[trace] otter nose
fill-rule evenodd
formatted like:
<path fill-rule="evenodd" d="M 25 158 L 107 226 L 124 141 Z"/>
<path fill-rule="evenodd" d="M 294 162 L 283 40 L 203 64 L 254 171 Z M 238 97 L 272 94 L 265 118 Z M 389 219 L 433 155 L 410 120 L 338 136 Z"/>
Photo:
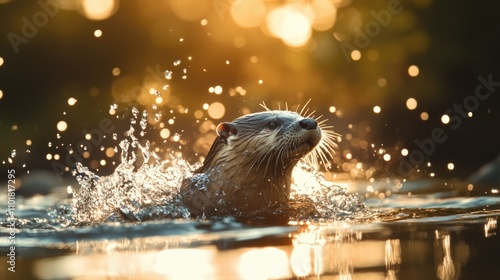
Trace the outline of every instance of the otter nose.
<path fill-rule="evenodd" d="M 299 121 L 300 126 L 304 129 L 308 130 L 312 130 L 317 128 L 317 123 L 314 119 L 308 118 L 306 118 Z"/>

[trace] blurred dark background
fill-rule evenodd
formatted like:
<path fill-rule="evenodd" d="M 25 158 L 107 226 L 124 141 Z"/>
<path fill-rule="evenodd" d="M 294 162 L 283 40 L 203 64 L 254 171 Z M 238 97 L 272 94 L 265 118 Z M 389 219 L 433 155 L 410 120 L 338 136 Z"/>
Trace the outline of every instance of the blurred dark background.
<path fill-rule="evenodd" d="M 210 146 L 217 122 L 231 120 L 245 113 L 262 110 L 259 104 L 263 102 L 273 109 L 303 105 L 309 101 L 308 107 L 324 117 L 343 137 L 331 170 L 349 173 L 358 178 L 391 174 L 400 175 L 405 162 L 419 163 L 417 174 L 442 178 L 464 178 L 500 154 L 498 126 L 500 122 L 500 86 L 490 86 L 491 93 L 482 100 L 475 97 L 480 75 L 486 80 L 500 81 L 500 23 L 498 19 L 500 3 L 496 1 L 467 1 L 397 0 L 356 1 L 326 0 L 296 1 L 200 0 L 142 1 L 44 0 L 38 1 L 0 0 L 0 133 L 1 137 L 0 160 L 2 171 L 13 167 L 21 174 L 41 169 L 52 171 L 63 166 L 74 167 L 74 160 L 67 160 L 68 150 L 76 150 L 79 144 L 92 143 L 80 149 L 81 162 L 102 174 L 109 174 L 119 162 L 118 144 L 130 124 L 131 115 L 124 109 L 110 110 L 111 105 L 134 106 L 149 113 L 147 133 L 143 138 L 151 141 L 159 154 L 175 151 L 192 162 L 200 160 Z M 112 119 L 112 131 L 102 140 L 95 132 L 89 142 L 83 142 L 86 133 L 99 128 L 103 119 Z M 430 138 L 434 129 L 442 129 L 446 140 L 423 149 L 414 142 Z M 456 109 L 465 102 L 464 117 Z M 441 117 L 446 114 L 452 119 L 445 125 Z M 417 101 L 416 108 L 411 107 L 410 97 Z M 65 121 L 66 129 L 56 126 L 61 121 Z M 486 96 L 487 86 L 479 90 Z M 377 105 L 381 112 L 373 112 Z"/>

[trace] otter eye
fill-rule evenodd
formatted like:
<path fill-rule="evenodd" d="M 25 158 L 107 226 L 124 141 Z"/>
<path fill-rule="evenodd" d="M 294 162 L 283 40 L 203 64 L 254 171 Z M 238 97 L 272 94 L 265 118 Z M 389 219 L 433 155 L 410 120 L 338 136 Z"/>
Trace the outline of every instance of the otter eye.
<path fill-rule="evenodd" d="M 278 123 L 275 121 L 271 121 L 265 126 L 269 129 L 273 130 L 277 128 L 278 127 Z"/>

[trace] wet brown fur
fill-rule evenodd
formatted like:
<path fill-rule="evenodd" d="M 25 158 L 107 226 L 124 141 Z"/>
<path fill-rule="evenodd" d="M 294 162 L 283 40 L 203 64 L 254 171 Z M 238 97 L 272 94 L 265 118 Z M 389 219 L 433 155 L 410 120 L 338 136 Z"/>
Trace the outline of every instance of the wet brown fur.
<path fill-rule="evenodd" d="M 311 151 L 320 142 L 322 133 L 315 120 L 310 118 L 304 118 L 297 113 L 288 111 L 266 111 L 243 116 L 230 123 L 221 123 L 217 128 L 218 135 L 213 144 L 202 166 L 194 172 L 193 176 L 184 180 L 181 189 L 182 202 L 188 207 L 192 215 L 196 217 L 229 215 L 238 216 L 255 214 L 270 208 L 282 206 L 288 202 L 293 168 L 299 160 Z"/>

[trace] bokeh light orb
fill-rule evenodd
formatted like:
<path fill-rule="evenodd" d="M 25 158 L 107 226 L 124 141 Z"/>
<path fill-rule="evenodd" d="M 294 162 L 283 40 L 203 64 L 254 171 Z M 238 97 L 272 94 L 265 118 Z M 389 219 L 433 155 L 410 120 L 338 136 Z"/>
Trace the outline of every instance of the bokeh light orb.
<path fill-rule="evenodd" d="M 222 103 L 218 102 L 211 103 L 208 109 L 208 114 L 211 118 L 216 119 L 221 119 L 225 114 L 225 107 Z"/>
<path fill-rule="evenodd" d="M 266 12 L 266 6 L 262 0 L 239 0 L 231 6 L 230 13 L 232 18 L 237 25 L 244 28 L 251 28 L 260 26 L 265 18 Z"/>
<path fill-rule="evenodd" d="M 81 10 L 85 17 L 91 20 L 103 20 L 108 18 L 116 12 L 118 8 L 118 0 L 81 0 Z"/>
<path fill-rule="evenodd" d="M 409 98 L 408 100 L 407 98 L 406 105 L 409 110 L 413 110 L 416 109 L 417 105 L 417 102 L 415 98 Z"/>
<path fill-rule="evenodd" d="M 303 9 L 301 9 L 296 5 L 289 4 L 275 9 L 268 13 L 267 18 L 267 26 L 272 35 L 282 40 L 287 46 L 294 47 L 300 47 L 305 45 L 309 40 L 312 34 L 311 22 Z"/>

